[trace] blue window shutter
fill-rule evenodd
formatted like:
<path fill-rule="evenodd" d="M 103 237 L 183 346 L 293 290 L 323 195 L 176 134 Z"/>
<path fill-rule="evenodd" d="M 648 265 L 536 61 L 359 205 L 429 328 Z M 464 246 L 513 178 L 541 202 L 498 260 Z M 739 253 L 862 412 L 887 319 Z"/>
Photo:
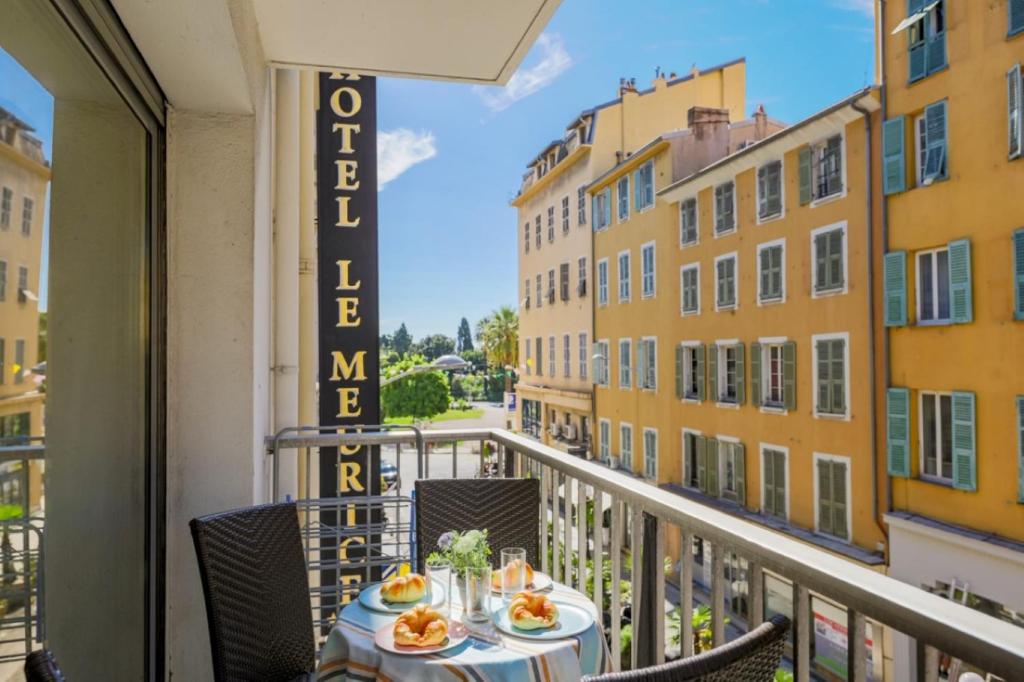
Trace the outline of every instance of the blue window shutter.
<path fill-rule="evenodd" d="M 1014 313 L 1015 318 L 1019 320 L 1024 319 L 1024 228 L 1016 230 L 1013 234 L 1014 276 L 1014 298 L 1015 302 Z"/>
<path fill-rule="evenodd" d="M 905 185 L 905 116 L 896 118 L 885 121 L 883 131 L 883 171 L 884 193 L 887 195 L 905 191 Z"/>
<path fill-rule="evenodd" d="M 902 251 L 886 253 L 884 260 L 885 321 L 886 327 L 903 326 L 907 324 L 906 277 L 906 253 Z"/>
<path fill-rule="evenodd" d="M 910 477 L 910 444 L 909 440 L 910 426 L 909 404 L 910 406 L 909 392 L 908 388 L 889 388 L 887 392 L 886 408 L 887 412 L 887 467 L 889 476 Z"/>
<path fill-rule="evenodd" d="M 642 169 L 639 169 L 633 173 L 634 197 L 634 210 L 638 211 L 643 204 L 642 185 Z"/>
<path fill-rule="evenodd" d="M 908 6 L 907 17 L 923 9 L 926 0 L 908 0 L 907 4 Z"/>
<path fill-rule="evenodd" d="M 593 227 L 595 231 L 599 229 L 598 226 L 600 222 L 599 216 L 598 201 L 598 195 L 594 194 L 591 198 L 592 206 L 591 210 L 591 214 L 593 218 Z"/>
<path fill-rule="evenodd" d="M 977 491 L 976 433 L 975 416 L 975 394 L 971 392 L 952 392 L 952 423 L 953 487 L 962 490 Z"/>
<path fill-rule="evenodd" d="M 968 323 L 972 321 L 972 298 L 970 256 L 970 240 L 963 239 L 949 243 L 949 282 L 951 318 L 954 323 Z"/>
<path fill-rule="evenodd" d="M 911 82 L 922 79 L 926 74 L 926 54 L 927 42 L 921 42 L 909 48 L 909 79 Z"/>
<path fill-rule="evenodd" d="M 928 74 L 934 73 L 946 65 L 946 34 L 944 30 L 942 32 L 929 36 L 926 47 L 926 65 Z"/>
<path fill-rule="evenodd" d="M 1018 396 L 1016 400 L 1017 406 L 1018 463 L 1019 481 L 1018 502 L 1024 502 L 1024 396 Z"/>
<path fill-rule="evenodd" d="M 1008 34 L 1014 34 L 1024 30 L 1024 0 L 1008 0 Z"/>
<path fill-rule="evenodd" d="M 940 101 L 927 106 L 925 110 L 925 127 L 926 147 L 925 180 L 943 179 L 948 176 L 947 168 L 948 164 L 947 134 L 948 122 L 946 101 Z"/>
<path fill-rule="evenodd" d="M 610 225 L 611 221 L 611 210 L 612 191 L 610 185 L 603 192 L 605 198 L 603 212 L 603 221 L 606 226 Z"/>

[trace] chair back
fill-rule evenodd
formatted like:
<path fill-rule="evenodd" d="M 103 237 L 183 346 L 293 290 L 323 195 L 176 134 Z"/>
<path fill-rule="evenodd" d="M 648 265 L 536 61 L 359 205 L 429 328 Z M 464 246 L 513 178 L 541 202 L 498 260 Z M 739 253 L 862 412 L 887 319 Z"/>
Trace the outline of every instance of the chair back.
<path fill-rule="evenodd" d="M 222 682 L 238 680 L 287 681 L 311 672 L 315 665 L 315 650 L 309 585 L 295 503 L 258 506 L 196 518 L 190 524 L 199 566 L 207 612 L 215 680 Z"/>
<path fill-rule="evenodd" d="M 47 648 L 31 652 L 25 659 L 24 671 L 27 682 L 64 682 L 65 678 L 61 672 L 52 653 Z"/>
<path fill-rule="evenodd" d="M 740 680 L 747 682 L 772 682 L 780 664 L 791 623 L 786 616 L 776 615 L 738 639 L 698 655 L 668 663 L 637 670 L 585 677 L 584 682 L 729 682 Z"/>
<path fill-rule="evenodd" d="M 415 482 L 416 501 L 415 505 L 418 567 L 423 571 L 426 557 L 437 548 L 437 541 L 442 534 L 449 531 L 488 530 L 488 540 L 493 552 L 492 563 L 500 561 L 500 549 L 508 547 L 521 547 L 525 549 L 527 560 L 532 566 L 539 567 L 539 526 L 540 488 L 538 479 L 423 479 Z"/>

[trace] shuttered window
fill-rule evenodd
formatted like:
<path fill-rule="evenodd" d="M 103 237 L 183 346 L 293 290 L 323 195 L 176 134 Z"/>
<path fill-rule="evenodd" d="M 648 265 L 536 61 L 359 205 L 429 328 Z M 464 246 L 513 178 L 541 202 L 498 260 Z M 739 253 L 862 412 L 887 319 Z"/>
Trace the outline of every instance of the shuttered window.
<path fill-rule="evenodd" d="M 609 347 L 607 341 L 598 341 L 594 343 L 593 354 L 593 375 L 595 383 L 602 386 L 609 386 L 609 380 L 608 363 Z"/>
<path fill-rule="evenodd" d="M 697 205 L 696 198 L 691 198 L 680 202 L 680 245 L 685 246 L 698 243 L 698 228 Z"/>
<path fill-rule="evenodd" d="M 25 339 L 16 339 L 14 350 L 14 384 L 22 384 L 25 380 L 26 369 L 25 365 L 26 343 Z"/>
<path fill-rule="evenodd" d="M 699 435 L 684 430 L 683 435 L 683 465 L 682 469 L 684 478 L 684 485 L 695 488 L 700 487 L 700 478 L 698 474 L 697 445 Z"/>
<path fill-rule="evenodd" d="M 703 345 L 680 346 L 681 351 L 682 371 L 682 398 L 689 400 L 704 400 L 704 356 L 705 350 Z"/>
<path fill-rule="evenodd" d="M 849 531 L 847 519 L 847 514 L 849 495 L 846 478 L 847 466 L 845 462 L 825 459 L 818 459 L 816 463 L 817 468 L 818 518 L 818 531 L 845 540 L 849 540 Z"/>
<path fill-rule="evenodd" d="M 719 441 L 719 460 L 721 468 L 721 492 L 722 496 L 736 501 L 741 504 L 745 504 L 746 500 L 745 473 L 745 449 L 741 443 Z"/>
<path fill-rule="evenodd" d="M 814 292 L 819 293 L 825 293 L 839 291 L 845 287 L 845 230 L 842 226 L 827 230 L 819 231 L 813 234 L 814 258 Z"/>
<path fill-rule="evenodd" d="M 524 224 L 524 252 L 529 254 L 530 248 L 530 226 L 529 222 Z"/>
<path fill-rule="evenodd" d="M 910 406 L 909 389 L 895 387 L 888 389 L 886 402 L 887 418 L 886 434 L 887 442 L 887 469 L 890 476 L 910 477 Z"/>
<path fill-rule="evenodd" d="M 774 449 L 766 448 L 762 450 L 763 476 L 764 483 L 762 505 L 765 513 L 783 519 L 787 519 L 786 508 L 786 452 Z"/>
<path fill-rule="evenodd" d="M 648 390 L 656 390 L 657 382 L 656 341 L 654 338 L 645 338 L 638 341 L 637 352 L 637 382 L 638 388 Z"/>
<path fill-rule="evenodd" d="M 7 272 L 7 262 L 0 260 L 0 302 L 6 300 Z"/>
<path fill-rule="evenodd" d="M 1013 35 L 1024 30 L 1024 0 L 1008 0 L 1008 35 Z"/>
<path fill-rule="evenodd" d="M 884 193 L 888 195 L 904 191 L 906 187 L 905 134 L 905 117 L 902 116 L 885 121 L 883 128 L 883 177 Z"/>
<path fill-rule="evenodd" d="M 536 372 L 537 376 L 543 376 L 543 342 L 541 337 L 535 337 Z"/>
<path fill-rule="evenodd" d="M 758 256 L 758 264 L 759 300 L 763 302 L 782 300 L 784 291 L 783 285 L 784 277 L 784 244 L 778 243 L 759 247 Z"/>
<path fill-rule="evenodd" d="M 835 135 L 812 146 L 813 197 L 816 201 L 841 193 L 843 189 L 842 168 L 842 136 Z"/>
<path fill-rule="evenodd" d="M 597 274 L 598 284 L 598 305 L 606 305 L 608 302 L 608 263 L 607 258 L 598 262 L 598 270 Z"/>
<path fill-rule="evenodd" d="M 845 356 L 846 342 L 843 338 L 817 339 L 815 345 L 817 382 L 816 399 L 816 413 L 828 415 L 846 415 L 846 379 L 847 373 Z"/>
<path fill-rule="evenodd" d="M 758 203 L 758 218 L 764 220 L 781 215 L 782 211 L 782 161 L 773 161 L 758 168 L 757 175 Z"/>
<path fill-rule="evenodd" d="M 570 267 L 569 263 L 561 263 L 559 270 L 559 277 L 560 299 L 563 301 L 569 301 L 570 297 Z"/>
<path fill-rule="evenodd" d="M 583 380 L 587 379 L 588 373 L 588 336 L 586 332 L 581 332 L 578 336 L 578 358 L 580 379 Z"/>
<path fill-rule="evenodd" d="M 13 199 L 13 190 L 7 187 L 3 187 L 0 196 L 0 229 L 8 229 L 10 225 Z"/>
<path fill-rule="evenodd" d="M 1024 319 L 1024 227 L 1015 231 L 1012 236 L 1012 246 L 1014 265 L 1014 275 L 1013 279 L 1014 293 L 1014 315 L 1016 319 L 1020 320 Z"/>
<path fill-rule="evenodd" d="M 594 195 L 592 212 L 593 226 L 594 231 L 598 231 L 607 228 L 611 221 L 611 188 L 609 187 Z"/>
<path fill-rule="evenodd" d="M 711 438 L 703 439 L 704 444 L 705 462 L 704 466 L 706 483 L 704 490 L 707 494 L 717 497 L 720 495 L 719 456 L 718 440 Z"/>
<path fill-rule="evenodd" d="M 655 296 L 656 282 L 656 262 L 655 243 L 651 242 L 641 246 L 641 272 L 642 298 L 648 298 Z"/>
<path fill-rule="evenodd" d="M 658 472 L 657 459 L 658 452 L 657 431 L 645 428 L 643 432 L 644 462 L 644 477 L 656 480 Z"/>
<path fill-rule="evenodd" d="M 808 146 L 801 149 L 799 153 L 799 196 L 801 205 L 805 205 L 811 202 L 813 196 L 812 185 L 812 158 L 811 148 Z"/>
<path fill-rule="evenodd" d="M 745 366 L 745 358 L 744 345 L 741 343 L 732 345 L 712 346 L 713 351 L 713 361 L 712 372 L 718 374 L 713 383 L 717 388 L 716 401 L 723 403 L 743 404 L 745 397 L 745 386 L 744 382 Z"/>
<path fill-rule="evenodd" d="M 563 234 L 568 234 L 570 227 L 570 219 L 569 196 L 567 195 L 562 198 L 561 207 L 562 213 L 561 218 L 561 222 Z"/>
<path fill-rule="evenodd" d="M 951 401 L 952 421 L 953 487 L 971 492 L 977 489 L 976 438 L 975 413 L 975 395 L 971 392 L 953 392 Z"/>
<path fill-rule="evenodd" d="M 620 303 L 629 301 L 631 292 L 630 289 L 630 252 L 623 252 L 618 255 L 618 300 Z"/>
<path fill-rule="evenodd" d="M 555 282 L 555 270 L 551 268 L 548 272 L 547 293 L 547 297 L 548 303 L 553 304 L 555 300 L 556 293 Z"/>
<path fill-rule="evenodd" d="M 734 183 L 730 180 L 729 182 L 716 186 L 714 190 L 715 216 L 715 230 L 716 234 L 722 234 L 735 229 L 734 201 Z"/>
<path fill-rule="evenodd" d="M 28 197 L 23 197 L 23 205 L 21 229 L 22 234 L 26 236 L 30 236 L 34 210 L 34 201 Z"/>
<path fill-rule="evenodd" d="M 654 202 L 654 186 L 653 161 L 649 161 L 643 165 L 634 173 L 635 193 L 635 205 L 637 212 L 653 206 Z"/>
<path fill-rule="evenodd" d="M 917 253 L 917 324 L 941 324 L 950 322 L 950 286 L 949 253 L 948 247 Z"/>
<path fill-rule="evenodd" d="M 1020 64 L 1015 64 L 1007 73 L 1007 111 L 1008 133 L 1008 155 L 1010 159 L 1017 158 L 1021 155 L 1024 131 L 1024 81 L 1022 81 L 1022 72 Z M 1019 1 L 1024 5 L 1024 0 Z"/>
<path fill-rule="evenodd" d="M 548 373 L 550 377 L 554 377 L 556 374 L 556 339 L 553 335 L 548 337 Z"/>
<path fill-rule="evenodd" d="M 539 273 L 536 277 L 536 304 L 538 308 L 543 307 L 542 284 L 542 277 Z"/>
<path fill-rule="evenodd" d="M 919 135 L 919 142 L 923 155 L 923 166 L 919 171 L 920 183 L 925 186 L 948 177 L 947 168 L 948 163 L 947 142 L 947 104 L 944 100 L 927 106 L 923 118 L 923 141 Z"/>
<path fill-rule="evenodd" d="M 906 284 L 906 253 L 901 251 L 887 253 L 884 258 L 883 267 L 884 292 L 885 300 L 884 319 L 886 327 L 903 326 L 907 323 Z"/>
<path fill-rule="evenodd" d="M 533 366 L 532 351 L 532 345 L 530 339 L 526 339 L 524 342 L 525 368 L 525 375 L 531 375 Z"/>
<path fill-rule="evenodd" d="M 554 206 L 547 208 L 547 238 L 549 242 L 553 242 L 555 238 Z"/>
<path fill-rule="evenodd" d="M 606 420 L 599 420 L 599 457 L 601 461 L 606 462 L 608 461 L 610 454 L 610 423 Z"/>
<path fill-rule="evenodd" d="M 577 219 L 578 225 L 586 225 L 586 190 L 585 186 L 580 186 L 577 191 Z"/>
<path fill-rule="evenodd" d="M 633 443 L 632 426 L 627 424 L 620 424 L 620 452 L 621 466 L 629 471 L 633 471 L 632 457 Z"/>
<path fill-rule="evenodd" d="M 736 255 L 730 255 L 717 258 L 715 263 L 716 269 L 716 309 L 730 308 L 736 306 Z"/>
<path fill-rule="evenodd" d="M 917 18 L 908 26 L 909 79 L 912 83 L 943 68 L 946 64 L 945 23 L 945 4 L 943 0 L 908 0 L 908 16 Z"/>
<path fill-rule="evenodd" d="M 1019 483 L 1018 492 L 1018 502 L 1024 503 L 1024 396 L 1017 396 L 1016 400 L 1017 416 L 1017 422 L 1016 426 L 1017 436 L 1018 468 Z"/>
<path fill-rule="evenodd" d="M 587 292 L 587 280 L 588 276 L 587 265 L 587 261 L 586 257 L 580 257 L 578 260 L 578 274 L 577 293 L 579 297 L 585 296 Z"/>
<path fill-rule="evenodd" d="M 535 218 L 535 246 L 538 250 L 541 248 L 542 240 L 541 215 L 540 217 L 539 213 Z"/>
<path fill-rule="evenodd" d="M 621 339 L 619 342 L 619 378 L 618 376 L 619 387 L 626 389 L 632 388 L 632 370 L 631 366 L 632 350 L 632 344 L 630 339 Z"/>
<path fill-rule="evenodd" d="M 971 259 L 970 242 L 965 239 L 950 242 L 948 246 L 949 256 L 949 283 L 951 316 L 952 322 L 962 324 L 971 322 L 973 318 L 973 304 L 971 270 Z"/>
<path fill-rule="evenodd" d="M 795 353 L 795 342 L 789 341 L 781 343 L 752 343 L 750 348 L 751 368 L 751 401 L 753 405 L 786 410 L 795 409 L 796 372 Z"/>
<path fill-rule="evenodd" d="M 617 217 L 620 222 L 628 220 L 629 216 L 630 195 L 629 192 L 629 176 L 625 175 L 618 180 L 616 185 L 617 201 Z"/>
<path fill-rule="evenodd" d="M 683 315 L 699 313 L 699 264 L 692 264 L 681 268 L 681 279 L 680 283 L 681 291 L 681 311 Z"/>
<path fill-rule="evenodd" d="M 565 378 L 570 378 L 571 376 L 572 357 L 571 346 L 571 336 L 568 334 L 563 334 L 563 374 Z"/>
<path fill-rule="evenodd" d="M 920 396 L 920 442 L 921 476 L 950 483 L 953 476 L 952 420 L 952 395 L 921 391 Z"/>

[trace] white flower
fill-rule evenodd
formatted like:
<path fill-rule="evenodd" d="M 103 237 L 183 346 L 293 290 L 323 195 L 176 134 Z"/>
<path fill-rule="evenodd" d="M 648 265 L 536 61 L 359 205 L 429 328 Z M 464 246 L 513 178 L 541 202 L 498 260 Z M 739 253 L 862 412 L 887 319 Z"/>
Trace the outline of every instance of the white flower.
<path fill-rule="evenodd" d="M 454 544 L 454 552 L 461 554 L 469 554 L 475 550 L 477 541 L 476 538 L 469 534 L 459 537 Z"/>

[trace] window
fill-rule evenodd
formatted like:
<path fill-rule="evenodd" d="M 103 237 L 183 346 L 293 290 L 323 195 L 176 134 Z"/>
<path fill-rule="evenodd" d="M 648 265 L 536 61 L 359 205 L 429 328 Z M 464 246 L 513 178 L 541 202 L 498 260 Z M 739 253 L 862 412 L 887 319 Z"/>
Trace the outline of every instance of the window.
<path fill-rule="evenodd" d="M 1020 480 L 1018 494 L 1018 501 L 1024 502 L 1024 396 L 1016 396 L 1017 418 L 1017 430 L 1018 456 L 1019 476 Z M 2 351 L 2 340 L 0 340 L 0 351 Z M 0 357 L 0 367 L 2 367 L 2 357 Z M 1022 16 L 1024 16 L 1024 9 L 1022 9 Z"/>
<path fill-rule="evenodd" d="M 682 266 L 680 270 L 681 304 L 681 311 L 683 315 L 699 314 L 700 310 L 699 273 L 700 268 L 699 263 L 694 263 L 686 266 Z"/>
<path fill-rule="evenodd" d="M 762 509 L 764 513 L 783 519 L 787 519 L 786 486 L 786 464 L 788 449 L 779 447 L 761 445 L 763 480 Z"/>
<path fill-rule="evenodd" d="M 943 0 L 934 1 L 926 0 L 908 0 L 908 17 L 897 28 L 904 28 L 908 31 L 909 81 L 917 81 L 943 68 L 946 64 L 944 6 Z"/>
<path fill-rule="evenodd" d="M 719 465 L 721 469 L 721 496 L 737 501 L 741 504 L 745 504 L 745 457 L 744 446 L 737 442 L 717 439 Z"/>
<path fill-rule="evenodd" d="M 820 200 L 841 193 L 843 189 L 842 148 L 842 135 L 835 135 L 812 146 L 813 199 Z"/>
<path fill-rule="evenodd" d="M 10 225 L 13 196 L 13 191 L 7 187 L 3 187 L 0 197 L 0 229 L 8 229 Z"/>
<path fill-rule="evenodd" d="M 1012 236 L 1012 246 L 1014 262 L 1014 277 L 1013 281 L 1014 291 L 1014 317 L 1019 320 L 1024 319 L 1024 227 L 1015 231 Z M 4 282 L 0 281 L 0 288 Z"/>
<path fill-rule="evenodd" d="M 734 182 L 730 181 L 729 182 L 716 186 L 714 190 L 715 222 L 715 231 L 716 235 L 727 233 L 735 229 Z"/>
<path fill-rule="evenodd" d="M 588 335 L 584 331 L 578 334 L 579 347 L 578 351 L 579 359 L 579 374 L 581 380 L 585 380 L 588 375 L 588 364 L 589 364 L 587 355 L 588 345 Z"/>
<path fill-rule="evenodd" d="M 653 161 L 648 161 L 643 165 L 634 173 L 635 193 L 634 201 L 637 212 L 642 211 L 654 205 L 654 188 Z"/>
<path fill-rule="evenodd" d="M 19 266 L 18 273 L 18 289 L 17 291 L 19 303 L 25 303 L 27 300 L 26 292 L 28 291 L 28 268 L 24 266 Z"/>
<path fill-rule="evenodd" d="M 847 371 L 847 341 L 844 333 L 841 337 L 831 336 L 814 337 L 815 362 L 814 366 L 816 393 L 815 415 L 826 415 L 847 416 L 847 385 L 846 381 Z"/>
<path fill-rule="evenodd" d="M 528 277 L 524 282 L 524 308 L 528 310 L 531 306 L 531 289 L 530 285 L 531 283 Z"/>
<path fill-rule="evenodd" d="M 630 298 L 630 254 L 627 250 L 618 254 L 618 302 L 628 302 Z"/>
<path fill-rule="evenodd" d="M 524 225 L 524 253 L 529 253 L 530 249 L 530 223 L 526 222 Z"/>
<path fill-rule="evenodd" d="M 914 130 L 915 134 L 916 169 L 917 186 L 929 186 L 933 181 L 947 179 L 947 108 L 945 100 L 927 106 L 923 114 L 915 118 Z"/>
<path fill-rule="evenodd" d="M 607 462 L 610 455 L 610 422 L 604 418 L 599 421 L 599 456 L 602 461 Z"/>
<path fill-rule="evenodd" d="M 566 379 L 571 377 L 571 358 L 572 354 L 571 351 L 571 338 L 569 334 L 563 334 L 563 374 Z"/>
<path fill-rule="evenodd" d="M 594 230 L 597 231 L 607 228 L 610 224 L 611 208 L 611 188 L 606 188 L 593 196 L 594 205 L 592 214 L 593 216 Z"/>
<path fill-rule="evenodd" d="M 1009 16 L 1008 21 L 1008 35 L 1012 36 L 1024 30 L 1024 3 L 1019 0 L 1009 0 L 1007 3 Z"/>
<path fill-rule="evenodd" d="M 716 310 L 728 309 L 736 306 L 737 298 L 736 253 L 720 256 L 715 259 L 716 277 Z"/>
<path fill-rule="evenodd" d="M 790 410 L 795 409 L 796 374 L 795 355 L 795 342 L 782 340 L 764 340 L 751 345 L 751 379 L 752 403 L 761 407 Z"/>
<path fill-rule="evenodd" d="M 549 377 L 554 377 L 556 373 L 556 345 L 555 336 L 552 335 L 548 337 L 548 373 Z"/>
<path fill-rule="evenodd" d="M 815 455 L 815 465 L 817 470 L 815 491 L 817 498 L 817 531 L 845 540 L 849 540 L 848 506 L 849 493 L 847 475 L 847 459 Z"/>
<path fill-rule="evenodd" d="M 555 236 L 554 213 L 554 207 L 552 206 L 547 208 L 547 239 L 549 243 L 554 242 Z"/>
<path fill-rule="evenodd" d="M 774 161 L 758 168 L 757 175 L 758 217 L 762 221 L 782 215 L 783 200 L 782 181 L 782 161 Z"/>
<path fill-rule="evenodd" d="M 649 479 L 657 479 L 658 472 L 657 449 L 657 430 L 650 428 L 644 428 L 643 433 L 644 463 L 644 476 Z"/>
<path fill-rule="evenodd" d="M 594 371 L 594 380 L 596 384 L 607 387 L 609 384 L 609 372 L 608 368 L 609 360 L 609 342 L 605 340 L 595 342 L 593 351 Z"/>
<path fill-rule="evenodd" d="M 27 236 L 31 234 L 31 229 L 34 205 L 33 199 L 24 196 L 23 200 L 23 204 L 21 230 L 22 234 Z"/>
<path fill-rule="evenodd" d="M 586 225 L 586 186 L 580 186 L 577 191 L 577 217 L 578 225 Z"/>
<path fill-rule="evenodd" d="M 0 338 L 0 385 L 6 384 L 6 341 L 4 338 Z"/>
<path fill-rule="evenodd" d="M 784 240 L 776 241 L 758 246 L 758 301 L 763 302 L 783 301 L 784 297 L 784 275 L 785 271 L 784 248 Z"/>
<path fill-rule="evenodd" d="M 845 223 L 837 227 L 820 228 L 811 232 L 814 267 L 812 273 L 812 295 L 835 293 L 844 293 L 846 289 L 846 260 L 845 256 L 846 228 Z"/>
<path fill-rule="evenodd" d="M 587 292 L 587 257 L 580 257 L 578 260 L 578 276 L 577 293 L 579 297 L 585 296 Z"/>
<path fill-rule="evenodd" d="M 23 383 L 26 369 L 25 364 L 25 352 L 26 348 L 24 339 L 15 339 L 14 366 L 14 383 L 19 384 Z"/>
<path fill-rule="evenodd" d="M 536 249 L 540 249 L 542 244 L 541 225 L 541 216 L 538 214 L 535 219 L 535 245 Z"/>
<path fill-rule="evenodd" d="M 535 342 L 536 370 L 536 376 L 543 376 L 543 352 L 542 337 L 536 337 Z"/>
<path fill-rule="evenodd" d="M 641 247 L 642 285 L 642 298 L 654 297 L 656 288 L 655 267 L 655 242 L 648 242 Z"/>
<path fill-rule="evenodd" d="M 680 202 L 680 246 L 686 246 L 698 243 L 698 219 L 696 198 L 691 198 Z"/>
<path fill-rule="evenodd" d="M 630 339 L 620 339 L 619 344 L 619 375 L 618 380 L 620 388 L 627 389 L 632 388 L 632 370 L 631 366 L 632 346 Z"/>
<path fill-rule="evenodd" d="M 525 375 L 532 375 L 532 369 L 533 363 L 531 349 L 532 344 L 530 340 L 526 339 L 524 343 L 525 365 Z"/>
<path fill-rule="evenodd" d="M 7 267 L 7 262 L 0 260 L 0 301 L 6 300 Z"/>
<path fill-rule="evenodd" d="M 632 451 L 633 437 L 631 424 L 624 423 L 620 423 L 620 466 L 625 469 L 633 471 L 632 456 Z"/>
<path fill-rule="evenodd" d="M 639 389 L 646 390 L 656 390 L 657 386 L 657 372 L 656 339 L 649 337 L 647 338 L 639 339 L 637 351 L 637 383 Z"/>
<path fill-rule="evenodd" d="M 1007 72 L 1008 132 L 1008 155 L 1011 159 L 1021 157 L 1024 132 L 1024 81 L 1020 64 L 1016 64 Z M 1020 13 L 1024 18 L 1024 9 Z"/>
<path fill-rule="evenodd" d="M 712 361 L 711 374 L 713 383 L 712 392 L 718 402 L 728 404 L 739 404 L 743 403 L 744 381 L 744 349 L 742 344 L 730 342 L 720 343 L 711 347 L 712 355 Z"/>
<path fill-rule="evenodd" d="M 538 274 L 536 277 L 536 303 L 538 308 L 542 307 L 543 303 L 542 288 L 542 275 Z"/>
<path fill-rule="evenodd" d="M 682 437 L 683 441 L 683 465 L 682 469 L 684 478 L 683 482 L 685 486 L 696 488 L 700 487 L 700 478 L 698 474 L 699 469 L 697 455 L 698 447 L 698 443 L 701 437 L 699 433 L 684 428 Z"/>
<path fill-rule="evenodd" d="M 556 292 L 555 285 L 555 270 L 551 268 L 548 272 L 547 294 L 548 304 L 554 304 Z"/>
<path fill-rule="evenodd" d="M 688 400 L 704 400 L 704 346 L 699 344 L 681 346 L 682 384 L 681 398 Z"/>
<path fill-rule="evenodd" d="M 920 394 L 920 437 L 921 475 L 952 484 L 953 470 L 952 423 L 952 394 L 946 393 L 922 392 Z"/>
<path fill-rule="evenodd" d="M 919 324 L 937 324 L 950 322 L 949 259 L 948 247 L 919 253 L 917 257 L 917 318 Z"/>
<path fill-rule="evenodd" d="M 629 176 L 625 175 L 618 180 L 616 185 L 617 203 L 617 217 L 619 222 L 623 222 L 629 219 Z"/>
<path fill-rule="evenodd" d="M 563 234 L 568 234 L 570 227 L 570 218 L 569 197 L 567 194 L 562 200 L 561 204 L 562 212 L 561 218 Z"/>
<path fill-rule="evenodd" d="M 570 297 L 570 264 L 568 262 L 560 264 L 559 272 L 559 279 L 560 297 L 562 301 L 569 301 Z"/>
<path fill-rule="evenodd" d="M 607 259 L 603 259 L 598 262 L 598 269 L 597 273 L 598 283 L 598 305 L 607 305 L 609 299 L 608 294 L 608 263 Z"/>

